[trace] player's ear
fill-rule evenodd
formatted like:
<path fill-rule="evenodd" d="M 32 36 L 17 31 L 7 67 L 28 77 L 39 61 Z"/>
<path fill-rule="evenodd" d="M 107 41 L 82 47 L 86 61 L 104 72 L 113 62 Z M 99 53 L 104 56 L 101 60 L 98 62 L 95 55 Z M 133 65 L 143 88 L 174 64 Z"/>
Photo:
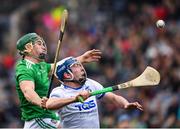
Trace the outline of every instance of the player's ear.
<path fill-rule="evenodd" d="M 25 45 L 25 50 L 24 51 L 28 53 L 32 51 L 33 47 L 33 44 L 31 43 L 29 43 Z"/>
<path fill-rule="evenodd" d="M 71 78 L 71 74 L 65 73 L 64 72 L 64 76 L 63 74 L 64 79 L 70 79 Z"/>

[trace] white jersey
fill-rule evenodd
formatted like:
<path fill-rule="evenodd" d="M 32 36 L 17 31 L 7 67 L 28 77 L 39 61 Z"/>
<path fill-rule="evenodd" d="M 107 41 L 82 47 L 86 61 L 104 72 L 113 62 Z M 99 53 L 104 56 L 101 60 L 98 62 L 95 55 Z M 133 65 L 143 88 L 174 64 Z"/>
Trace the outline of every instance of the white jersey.
<path fill-rule="evenodd" d="M 84 103 L 76 102 L 63 107 L 57 111 L 60 116 L 61 120 L 62 124 L 61 122 L 63 128 L 100 128 L 98 110 L 96 98 L 99 99 L 104 96 L 104 94 L 100 94 L 98 95 L 89 97 Z M 74 96 L 75 96 L 81 91 L 86 90 L 93 91 L 103 89 L 103 86 L 97 82 L 91 79 L 88 79 L 88 77 L 85 83 L 82 87 L 76 88 L 72 88 L 68 86 L 64 85 L 61 85 L 61 86 L 54 89 L 53 90 L 50 95 L 51 98 L 68 98 Z"/>

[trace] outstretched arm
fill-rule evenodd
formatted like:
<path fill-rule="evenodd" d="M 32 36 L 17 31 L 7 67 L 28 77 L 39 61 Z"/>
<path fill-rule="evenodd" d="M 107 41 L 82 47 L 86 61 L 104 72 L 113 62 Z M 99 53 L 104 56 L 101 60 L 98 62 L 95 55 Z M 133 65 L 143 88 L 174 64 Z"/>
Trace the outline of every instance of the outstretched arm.
<path fill-rule="evenodd" d="M 75 58 L 77 59 L 77 60 L 83 64 L 83 63 L 87 63 L 99 61 L 99 60 L 101 57 L 102 52 L 100 50 L 94 49 L 92 50 L 90 50 L 79 56 Z M 53 70 L 54 64 L 51 64 L 51 68 L 50 72 Z"/>
<path fill-rule="evenodd" d="M 90 50 L 86 52 L 80 56 L 79 56 L 76 58 L 79 62 L 84 63 L 94 62 L 99 61 L 99 60 L 101 57 L 102 52 L 100 50 L 94 49 L 92 50 Z"/>
<path fill-rule="evenodd" d="M 128 100 L 124 98 L 124 97 L 116 95 L 116 94 L 109 92 L 107 93 L 106 93 L 104 97 L 105 99 L 110 101 L 115 104 L 118 104 L 119 106 L 119 107 L 127 109 L 130 108 L 136 108 L 142 111 L 143 111 L 143 109 L 141 105 L 137 102 L 133 102 L 131 103 L 127 101 Z"/>

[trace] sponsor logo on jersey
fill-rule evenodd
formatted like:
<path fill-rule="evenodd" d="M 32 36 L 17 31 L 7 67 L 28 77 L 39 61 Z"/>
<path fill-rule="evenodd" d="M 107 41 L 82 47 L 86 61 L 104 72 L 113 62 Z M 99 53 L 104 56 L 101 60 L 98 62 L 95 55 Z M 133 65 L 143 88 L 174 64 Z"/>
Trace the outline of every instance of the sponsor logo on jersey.
<path fill-rule="evenodd" d="M 79 104 L 76 104 L 75 107 L 76 107 L 80 110 L 78 111 L 87 110 L 88 110 L 92 108 L 96 107 L 96 105 L 94 101 L 95 100 L 90 100 L 90 101 Z"/>

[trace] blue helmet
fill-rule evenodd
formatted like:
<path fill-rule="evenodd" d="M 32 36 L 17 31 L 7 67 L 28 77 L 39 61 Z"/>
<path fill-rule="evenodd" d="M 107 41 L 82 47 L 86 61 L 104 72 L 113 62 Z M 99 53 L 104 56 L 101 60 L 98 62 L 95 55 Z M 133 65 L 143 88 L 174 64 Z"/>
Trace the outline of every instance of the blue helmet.
<path fill-rule="evenodd" d="M 68 57 L 58 62 L 56 68 L 55 75 L 59 80 L 63 82 L 64 81 L 64 77 L 63 79 L 64 76 L 64 73 L 68 73 L 72 75 L 73 76 L 71 71 L 70 68 L 72 65 L 78 63 L 77 59 L 73 57 Z M 69 79 L 65 79 L 68 80 L 73 80 L 73 78 Z"/>
<path fill-rule="evenodd" d="M 62 60 L 57 63 L 55 75 L 62 83 L 66 81 L 67 82 L 71 82 L 80 83 L 78 84 L 83 85 L 85 83 L 87 76 L 86 72 L 83 66 L 81 65 L 82 67 L 81 71 L 82 70 L 84 71 L 82 75 L 78 76 L 75 76 L 72 71 L 71 68 L 72 65 L 76 64 L 82 64 L 78 61 L 77 60 L 77 59 L 73 57 L 68 57 Z M 64 73 L 67 73 L 71 75 L 71 77 L 70 78 L 66 78 L 64 77 Z"/>

